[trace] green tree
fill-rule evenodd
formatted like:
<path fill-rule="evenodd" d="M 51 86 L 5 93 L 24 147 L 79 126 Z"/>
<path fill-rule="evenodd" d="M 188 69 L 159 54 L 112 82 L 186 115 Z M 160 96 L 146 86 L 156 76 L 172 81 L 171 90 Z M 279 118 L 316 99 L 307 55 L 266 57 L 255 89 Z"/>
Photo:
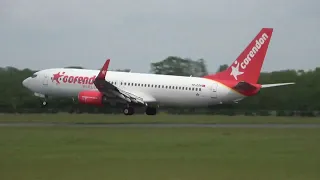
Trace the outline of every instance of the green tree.
<path fill-rule="evenodd" d="M 223 64 L 225 65 L 220 65 L 217 71 L 217 72 L 221 72 L 225 70 L 229 67 L 227 64 Z"/>
<path fill-rule="evenodd" d="M 194 76 L 198 77 L 203 76 L 208 74 L 208 73 L 205 62 L 203 59 L 201 59 L 194 61 L 190 59 L 184 59 L 179 57 L 173 56 L 169 56 L 169 57 L 159 62 L 153 63 L 151 65 L 151 73 L 158 74 L 172 75 L 183 76 Z"/>

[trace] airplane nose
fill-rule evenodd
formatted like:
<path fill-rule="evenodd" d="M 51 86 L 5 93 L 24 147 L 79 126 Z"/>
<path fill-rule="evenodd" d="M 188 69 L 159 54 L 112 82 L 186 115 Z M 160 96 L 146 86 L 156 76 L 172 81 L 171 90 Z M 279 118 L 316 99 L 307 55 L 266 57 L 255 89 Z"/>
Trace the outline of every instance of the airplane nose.
<path fill-rule="evenodd" d="M 28 87 L 28 82 L 29 78 L 27 78 L 24 80 L 23 81 L 22 83 L 24 87 Z"/>

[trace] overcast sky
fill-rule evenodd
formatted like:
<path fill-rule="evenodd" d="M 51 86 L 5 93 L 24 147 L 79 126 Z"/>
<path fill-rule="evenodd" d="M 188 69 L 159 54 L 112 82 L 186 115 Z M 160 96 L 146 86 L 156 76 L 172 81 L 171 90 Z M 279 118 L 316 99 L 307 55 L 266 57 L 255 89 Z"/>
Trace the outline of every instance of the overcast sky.
<path fill-rule="evenodd" d="M 195 59 L 204 58 L 207 63 L 209 71 L 214 72 L 222 64 L 231 64 L 245 47 L 263 27 L 274 27 L 273 35 L 262 71 L 269 71 L 285 69 L 312 69 L 316 66 L 320 66 L 320 19 L 320 0 L 196 0 L 108 0 L 104 1 L 92 0 L 0 0 L 0 66 L 12 66 L 20 68 L 42 69 L 54 67 L 63 67 L 73 65 L 96 69 L 103 65 L 106 58 L 111 58 L 110 68 L 115 69 L 129 68 L 136 72 L 148 72 L 150 68 L 150 63 L 159 61 L 171 55 Z"/>

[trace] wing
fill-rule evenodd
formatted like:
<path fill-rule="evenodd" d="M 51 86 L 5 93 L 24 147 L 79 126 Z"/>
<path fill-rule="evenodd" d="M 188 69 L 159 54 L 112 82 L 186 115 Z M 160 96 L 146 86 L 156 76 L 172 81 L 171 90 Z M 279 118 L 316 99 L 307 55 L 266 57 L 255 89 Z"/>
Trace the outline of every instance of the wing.
<path fill-rule="evenodd" d="M 121 99 L 124 100 L 129 103 L 133 103 L 142 105 L 146 105 L 150 103 L 156 102 L 156 100 L 152 97 L 146 94 L 139 92 L 129 92 L 114 85 L 109 82 L 105 79 L 108 69 L 110 61 L 108 58 L 94 81 L 94 83 L 97 89 L 101 92 L 102 92 L 108 96 L 116 97 Z"/>

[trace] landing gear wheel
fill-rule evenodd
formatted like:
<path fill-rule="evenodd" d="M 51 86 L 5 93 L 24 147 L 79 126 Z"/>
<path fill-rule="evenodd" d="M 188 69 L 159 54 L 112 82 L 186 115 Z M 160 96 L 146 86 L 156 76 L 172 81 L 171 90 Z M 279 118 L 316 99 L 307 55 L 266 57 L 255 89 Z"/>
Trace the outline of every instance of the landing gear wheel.
<path fill-rule="evenodd" d="M 45 101 L 41 101 L 41 107 L 46 107 L 48 103 Z"/>
<path fill-rule="evenodd" d="M 134 108 L 130 107 L 125 107 L 123 110 L 124 115 L 133 115 L 134 113 Z"/>
<path fill-rule="evenodd" d="M 153 107 L 147 107 L 145 112 L 146 112 L 147 115 L 156 115 L 157 113 L 157 108 Z"/>

